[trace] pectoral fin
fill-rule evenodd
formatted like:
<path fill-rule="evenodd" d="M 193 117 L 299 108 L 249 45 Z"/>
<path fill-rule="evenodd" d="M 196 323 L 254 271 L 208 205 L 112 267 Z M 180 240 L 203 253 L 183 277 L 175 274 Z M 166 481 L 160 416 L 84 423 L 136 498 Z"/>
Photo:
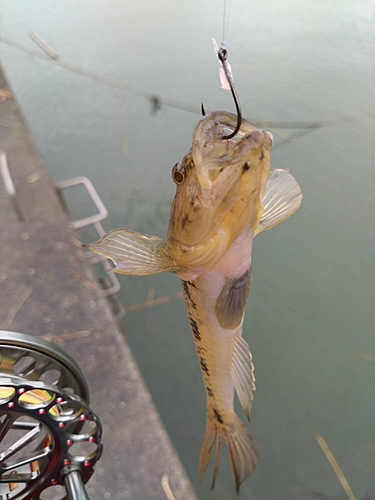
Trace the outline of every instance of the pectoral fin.
<path fill-rule="evenodd" d="M 231 371 L 231 375 L 233 380 L 236 392 L 242 407 L 247 415 L 248 420 L 250 420 L 250 415 L 253 397 L 253 392 L 255 389 L 255 384 L 254 367 L 252 361 L 252 357 L 248 343 L 240 336 L 236 336 L 235 341 Z"/>
<path fill-rule="evenodd" d="M 173 261 L 168 253 L 166 242 L 163 238 L 144 234 L 128 229 L 115 229 L 104 236 L 98 241 L 91 244 L 85 245 L 86 248 L 113 261 L 116 267 L 113 271 L 121 274 L 136 275 L 148 275 L 168 271 L 176 273 L 188 271 L 184 267 L 174 265 Z"/>
<path fill-rule="evenodd" d="M 295 179 L 287 170 L 277 169 L 271 171 L 270 176 L 267 182 L 263 200 L 264 211 L 260 222 L 255 231 L 255 235 L 261 232 L 269 229 L 275 226 L 289 217 L 298 209 L 302 201 L 302 192 L 300 187 Z"/>
<path fill-rule="evenodd" d="M 228 279 L 216 301 L 215 308 L 216 316 L 221 327 L 225 329 L 232 329 L 236 328 L 241 324 L 246 304 L 250 291 L 252 279 L 251 266 L 243 275 L 235 279 Z"/>

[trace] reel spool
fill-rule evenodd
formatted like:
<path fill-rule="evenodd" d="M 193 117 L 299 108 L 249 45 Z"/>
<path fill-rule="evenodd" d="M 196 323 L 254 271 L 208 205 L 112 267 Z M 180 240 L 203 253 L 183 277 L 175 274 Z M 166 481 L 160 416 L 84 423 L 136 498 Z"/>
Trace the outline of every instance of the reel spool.
<path fill-rule="evenodd" d="M 102 428 L 98 418 L 89 407 L 89 390 L 85 379 L 80 369 L 74 360 L 58 347 L 34 336 L 0 330 L 0 500 L 51 500 L 64 498 L 70 500 L 89 500 L 84 485 L 92 475 L 95 463 L 100 457 L 102 449 L 101 440 Z"/>

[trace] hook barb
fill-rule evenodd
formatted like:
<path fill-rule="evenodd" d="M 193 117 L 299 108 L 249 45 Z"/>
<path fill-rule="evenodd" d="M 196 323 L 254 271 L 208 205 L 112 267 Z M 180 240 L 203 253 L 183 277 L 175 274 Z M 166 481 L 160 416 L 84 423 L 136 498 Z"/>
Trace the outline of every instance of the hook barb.
<path fill-rule="evenodd" d="M 222 45 L 218 51 L 218 57 L 221 63 L 232 94 L 234 101 L 236 109 L 237 117 L 237 124 L 233 132 L 228 135 L 223 137 L 222 139 L 230 139 L 234 137 L 238 133 L 241 126 L 242 120 L 242 116 L 241 109 L 237 93 L 234 84 L 233 78 L 229 64 L 227 61 L 227 51 Z"/>

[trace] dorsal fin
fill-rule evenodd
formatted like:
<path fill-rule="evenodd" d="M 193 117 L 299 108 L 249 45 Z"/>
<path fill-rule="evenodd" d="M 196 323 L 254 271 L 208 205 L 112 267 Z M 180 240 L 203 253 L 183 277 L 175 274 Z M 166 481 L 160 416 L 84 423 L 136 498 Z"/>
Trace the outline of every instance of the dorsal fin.
<path fill-rule="evenodd" d="M 116 267 L 113 271 L 121 274 L 136 275 L 148 275 L 168 271 L 176 273 L 181 272 L 186 272 L 188 269 L 175 265 L 168 252 L 166 243 L 164 239 L 160 237 L 148 235 L 128 229 L 116 229 L 103 236 L 99 241 L 84 246 L 90 250 L 98 254 L 106 257 L 112 260 Z"/>
<path fill-rule="evenodd" d="M 234 384 L 236 392 L 242 407 L 246 414 L 248 419 L 250 420 L 250 415 L 253 397 L 253 392 L 255 389 L 255 384 L 254 367 L 252 361 L 252 357 L 249 346 L 242 336 L 236 336 L 235 340 L 232 363 L 231 370 L 231 374 Z"/>
<path fill-rule="evenodd" d="M 300 187 L 295 179 L 287 170 L 277 169 L 271 171 L 269 178 L 267 182 L 263 201 L 264 211 L 260 222 L 255 231 L 256 235 L 275 226 L 289 217 L 298 209 L 302 201 L 302 192 Z"/>

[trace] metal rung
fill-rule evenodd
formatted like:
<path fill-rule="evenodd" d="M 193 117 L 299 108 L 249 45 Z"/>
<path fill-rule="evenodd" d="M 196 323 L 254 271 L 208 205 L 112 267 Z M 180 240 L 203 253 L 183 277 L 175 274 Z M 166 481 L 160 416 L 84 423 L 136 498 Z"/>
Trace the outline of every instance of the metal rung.
<path fill-rule="evenodd" d="M 86 189 L 93 202 L 98 210 L 98 214 L 75 220 L 70 222 L 73 229 L 79 229 L 95 223 L 100 221 L 106 218 L 108 214 L 107 210 L 100 198 L 96 190 L 91 182 L 87 177 L 83 176 L 79 176 L 74 178 L 59 182 L 55 184 L 57 189 L 61 190 L 72 187 L 82 184 Z"/>
<path fill-rule="evenodd" d="M 113 267 L 108 259 L 102 256 L 97 255 L 92 253 L 91 251 L 87 251 L 85 254 L 90 264 L 101 263 L 107 273 L 107 278 L 111 283 L 111 287 L 102 289 L 105 295 L 111 295 L 116 294 L 120 290 L 121 286 L 118 279 L 114 273 L 108 273 Z M 105 231 L 100 222 L 97 222 L 92 224 L 100 238 L 105 235 Z"/>
<path fill-rule="evenodd" d="M 106 233 L 99 221 L 100 221 L 107 217 L 108 212 L 92 183 L 86 176 L 81 176 L 59 182 L 54 185 L 59 191 L 82 184 L 86 189 L 90 197 L 98 210 L 97 214 L 79 219 L 70 222 L 71 227 L 75 230 L 92 225 L 100 238 Z M 91 251 L 86 251 L 85 255 L 90 264 L 93 265 L 100 262 L 107 273 L 107 277 L 112 286 L 106 288 L 102 288 L 104 295 L 114 295 L 120 290 L 121 286 L 116 276 L 112 273 L 108 273 L 113 267 L 110 263 L 110 261 L 104 257 L 93 254 Z"/>

